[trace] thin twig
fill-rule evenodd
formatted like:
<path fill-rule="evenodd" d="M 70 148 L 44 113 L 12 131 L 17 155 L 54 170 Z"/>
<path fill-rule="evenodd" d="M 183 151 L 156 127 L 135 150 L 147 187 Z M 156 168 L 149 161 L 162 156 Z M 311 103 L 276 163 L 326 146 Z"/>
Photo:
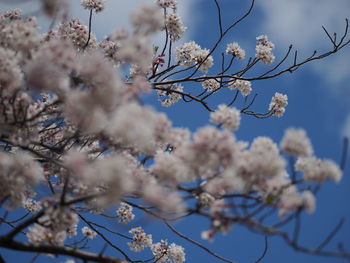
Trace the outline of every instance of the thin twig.
<path fill-rule="evenodd" d="M 229 259 L 223 257 L 219 255 L 203 245 L 196 241 L 186 236 L 178 231 L 171 225 L 165 220 L 164 221 L 164 222 L 170 230 L 176 234 L 180 237 L 197 246 L 201 248 L 213 256 L 225 262 L 231 263 L 235 263 L 236 262 Z"/>
<path fill-rule="evenodd" d="M 253 263 L 258 263 L 265 257 L 268 250 L 268 237 L 269 236 L 265 235 L 264 240 L 264 249 L 262 255 Z"/>

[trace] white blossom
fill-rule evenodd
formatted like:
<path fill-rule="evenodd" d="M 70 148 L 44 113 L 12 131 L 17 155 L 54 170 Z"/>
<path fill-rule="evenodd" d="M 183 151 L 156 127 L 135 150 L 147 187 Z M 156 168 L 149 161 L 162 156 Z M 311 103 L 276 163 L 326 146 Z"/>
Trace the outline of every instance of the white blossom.
<path fill-rule="evenodd" d="M 132 234 L 133 234 L 132 241 L 130 242 L 128 242 L 128 244 L 131 250 L 137 252 L 141 251 L 146 247 L 150 247 L 152 244 L 152 235 L 147 235 L 143 229 L 141 228 L 143 227 L 135 227 L 137 228 L 133 228 L 128 232 Z"/>
<path fill-rule="evenodd" d="M 180 263 L 185 262 L 185 255 L 184 248 L 181 246 L 177 245 L 174 243 L 173 243 L 168 247 L 166 256 L 168 257 L 168 261 L 172 262 L 173 263 Z"/>
<path fill-rule="evenodd" d="M 119 220 L 120 223 L 128 223 L 133 220 L 135 216 L 132 211 L 133 211 L 133 207 L 127 204 L 128 203 L 121 202 L 119 207 L 117 211 L 117 215 L 120 219 Z"/>
<path fill-rule="evenodd" d="M 322 182 L 329 179 L 336 181 L 334 182 L 339 182 L 342 176 L 342 172 L 338 165 L 331 160 L 323 160 L 313 157 L 300 157 L 295 164 L 295 170 L 303 172 L 303 178 L 307 181 Z"/>
<path fill-rule="evenodd" d="M 8 208 L 16 208 L 21 205 L 24 200 L 26 193 L 32 192 L 32 187 L 33 187 L 42 180 L 44 179 L 42 167 L 36 162 L 33 159 L 28 153 L 20 152 L 13 154 L 8 153 L 0 152 L 0 178 L 1 182 L 0 189 L 0 200 L 4 200 L 8 199 L 9 203 L 7 204 Z"/>
<path fill-rule="evenodd" d="M 160 211 L 162 213 L 166 215 L 180 215 L 184 212 L 186 208 L 183 200 L 181 196 L 175 191 L 169 188 L 162 185 L 156 180 L 149 180 L 148 182 L 144 182 L 142 190 L 142 194 L 143 198 L 146 202 L 150 203 L 157 207 Z"/>
<path fill-rule="evenodd" d="M 120 63 L 118 54 L 120 47 L 121 44 L 119 42 L 110 40 L 108 37 L 107 39 L 105 39 L 99 43 L 99 47 L 100 47 L 107 58 L 109 59 L 118 66 Z"/>
<path fill-rule="evenodd" d="M 33 213 L 38 212 L 42 207 L 41 203 L 34 200 L 30 198 L 27 198 L 23 200 L 22 204 L 24 208 Z"/>
<path fill-rule="evenodd" d="M 228 44 L 226 50 L 226 54 L 231 54 L 241 60 L 243 60 L 245 57 L 245 51 L 240 47 L 238 43 L 235 42 L 233 43 Z"/>
<path fill-rule="evenodd" d="M 215 201 L 215 197 L 211 195 L 212 194 L 206 192 L 202 192 L 198 197 L 198 202 L 203 206 L 206 208 L 210 207 L 214 202 Z"/>
<path fill-rule="evenodd" d="M 242 178 L 244 183 L 243 186 L 249 189 L 253 186 L 260 183 L 280 175 L 280 173 L 284 171 L 285 167 L 285 163 L 284 159 L 280 156 L 278 148 L 276 144 L 269 138 L 260 136 L 260 137 L 255 138 L 249 150 L 244 150 L 239 152 L 238 157 L 236 168 L 237 177 L 238 176 Z"/>
<path fill-rule="evenodd" d="M 186 27 L 184 27 L 182 22 L 181 19 L 178 14 L 174 13 L 168 13 L 166 16 L 165 23 L 166 29 L 167 29 L 170 36 L 170 38 L 172 41 L 176 41 L 180 40 L 184 33 L 186 29 Z"/>
<path fill-rule="evenodd" d="M 190 132 L 188 129 L 184 128 L 172 128 L 169 134 L 168 141 L 167 141 L 174 149 L 175 150 L 183 145 L 189 142 L 190 138 Z"/>
<path fill-rule="evenodd" d="M 20 52 L 19 56 L 23 62 L 27 60 L 26 56 L 32 52 L 40 43 L 41 38 L 38 30 L 39 26 L 35 17 L 29 17 L 25 18 L 15 19 L 11 19 L 8 23 L 1 25 L 0 36 L 0 46 L 8 48 L 16 52 Z M 14 14 L 15 17 L 20 14 Z"/>
<path fill-rule="evenodd" d="M 92 239 L 96 237 L 97 235 L 97 233 L 93 230 L 88 227 L 85 226 L 85 228 L 84 226 L 81 230 L 83 235 L 90 239 Z"/>
<path fill-rule="evenodd" d="M 176 55 L 177 62 L 187 67 L 192 65 L 193 64 L 201 64 L 199 68 L 201 71 L 206 73 L 213 64 L 213 57 L 209 54 L 209 50 L 207 49 L 203 49 L 197 44 L 193 41 L 185 43 L 183 45 L 176 47 L 175 51 Z"/>
<path fill-rule="evenodd" d="M 50 229 L 51 228 L 44 227 L 38 224 L 34 224 L 33 226 L 29 227 L 29 230 L 26 235 L 28 239 L 28 241 L 34 245 L 47 244 L 55 245 L 58 246 L 62 246 L 66 238 L 66 231 L 55 232 Z"/>
<path fill-rule="evenodd" d="M 271 64 L 274 62 L 275 58 L 275 57 L 272 52 L 272 50 L 275 47 L 273 43 L 269 41 L 267 36 L 265 35 L 261 35 L 256 38 L 257 42 L 256 49 L 256 57 L 260 59 L 263 63 L 267 64 Z"/>
<path fill-rule="evenodd" d="M 95 35 L 92 33 L 89 34 L 89 30 L 87 26 L 83 24 L 83 22 L 78 19 L 71 19 L 69 20 L 61 23 L 58 29 L 57 33 L 59 37 L 70 40 L 73 44 L 78 50 L 83 50 L 87 48 L 91 48 L 92 49 L 96 47 L 97 45 L 97 41 Z M 89 38 L 89 43 L 88 41 Z"/>
<path fill-rule="evenodd" d="M 75 63 L 76 53 L 71 42 L 67 40 L 56 39 L 52 39 L 39 48 L 35 55 L 33 60 L 28 64 L 26 72 L 28 84 L 34 89 L 38 91 L 53 91 L 62 94 L 68 91 L 70 83 L 68 74 L 73 68 Z"/>
<path fill-rule="evenodd" d="M 278 117 L 282 117 L 285 111 L 285 108 L 288 104 L 288 99 L 287 95 L 284 95 L 280 93 L 276 92 L 274 96 L 273 96 L 269 105 L 269 110 L 273 112 L 273 114 L 277 116 Z"/>
<path fill-rule="evenodd" d="M 141 151 L 146 152 L 152 152 L 156 151 L 159 145 L 158 145 L 162 140 L 162 136 L 167 135 L 166 131 L 170 130 L 170 123 L 164 115 L 158 113 L 147 107 L 143 107 L 135 103 L 129 103 L 123 105 L 115 112 L 111 118 L 110 123 L 107 129 L 108 134 L 117 141 L 136 148 Z M 157 130 L 161 127 L 165 132 Z"/>
<path fill-rule="evenodd" d="M 241 118 L 240 115 L 240 111 L 237 109 L 233 107 L 232 108 L 228 107 L 224 104 L 218 105 L 218 109 L 210 114 L 210 120 L 211 122 L 219 124 L 226 129 L 233 130 L 237 130 L 239 127 Z"/>
<path fill-rule="evenodd" d="M 296 156 L 311 156 L 313 152 L 312 146 L 310 141 L 306 134 L 305 130 L 301 129 L 290 128 L 286 130 L 281 142 L 280 141 L 280 146 L 283 151 L 289 154 Z"/>
<path fill-rule="evenodd" d="M 280 216 L 284 216 L 287 212 L 290 212 L 299 208 L 305 208 L 307 212 L 311 213 L 314 212 L 315 208 L 316 202 L 314 195 L 309 191 L 304 191 L 303 193 L 299 193 L 293 188 L 289 188 L 293 190 L 285 191 L 284 191 L 281 197 L 279 204 L 279 209 L 280 207 L 279 214 Z"/>
<path fill-rule="evenodd" d="M 17 9 L 10 10 L 3 12 L 0 13 L 0 20 L 4 20 L 9 19 L 9 20 L 20 19 L 22 14 L 22 13 L 21 9 L 15 8 Z"/>
<path fill-rule="evenodd" d="M 159 90 L 157 91 L 158 99 L 161 103 L 163 106 L 168 107 L 179 101 L 181 98 L 181 93 L 183 92 L 183 88 L 181 85 L 171 86 L 173 85 L 166 87 L 166 90 Z M 176 93 L 179 92 L 181 92 L 180 93 Z M 172 92 L 175 91 L 177 92 Z"/>
<path fill-rule="evenodd" d="M 155 156 L 154 163 L 150 168 L 151 173 L 156 174 L 159 178 L 160 181 L 167 181 L 174 184 L 188 181 L 192 178 L 188 175 L 189 172 L 183 164 L 182 166 L 182 161 L 175 155 L 168 152 L 159 151 Z"/>
<path fill-rule="evenodd" d="M 62 246 L 64 242 L 67 237 L 67 235 L 72 236 L 76 235 L 76 229 L 78 221 L 77 215 L 62 207 L 58 207 L 56 208 L 52 206 L 45 210 L 44 215 L 38 219 L 40 223 L 32 225 L 26 235 L 29 241 L 30 242 L 35 245 L 45 244 L 49 244 L 58 246 Z"/>
<path fill-rule="evenodd" d="M 177 5 L 177 1 L 175 0 L 155 0 L 155 1 L 159 6 L 163 8 L 167 8 L 172 7 L 170 8 L 176 9 Z"/>
<path fill-rule="evenodd" d="M 244 80 L 236 79 L 233 83 L 229 85 L 229 88 L 232 89 L 232 90 L 237 88 L 243 96 L 247 96 L 251 93 L 252 89 L 251 86 L 251 82 L 246 80 Z"/>
<path fill-rule="evenodd" d="M 151 249 L 153 254 L 157 260 L 157 262 L 163 263 L 167 262 L 174 263 L 181 263 L 185 261 L 185 255 L 184 248 L 181 246 L 177 245 L 173 243 L 169 246 L 167 241 L 161 240 L 161 242 L 156 243 L 152 245 Z"/>
<path fill-rule="evenodd" d="M 101 12 L 104 8 L 104 4 L 105 6 L 104 0 L 81 0 L 81 5 L 86 9 L 95 10 L 96 13 Z"/>
<path fill-rule="evenodd" d="M 208 91 L 213 92 L 211 91 L 216 91 L 219 87 L 220 89 L 220 81 L 219 81 L 216 79 L 208 79 L 202 82 L 202 87 Z"/>
<path fill-rule="evenodd" d="M 235 139 L 233 135 L 230 131 L 226 130 L 221 131 L 211 126 L 207 126 L 198 130 L 193 136 L 193 141 L 184 144 L 176 150 L 175 154 L 183 160 L 183 164 L 188 166 L 191 171 L 191 175 L 194 177 L 207 178 L 212 176 L 220 169 L 226 168 L 234 163 L 237 151 L 237 147 Z"/>
<path fill-rule="evenodd" d="M 23 80 L 23 74 L 20 69 L 19 64 L 19 62 L 16 56 L 15 52 L 9 49 L 5 49 L 0 46 L 0 84 L 5 94 L 11 94 L 20 88 Z"/>

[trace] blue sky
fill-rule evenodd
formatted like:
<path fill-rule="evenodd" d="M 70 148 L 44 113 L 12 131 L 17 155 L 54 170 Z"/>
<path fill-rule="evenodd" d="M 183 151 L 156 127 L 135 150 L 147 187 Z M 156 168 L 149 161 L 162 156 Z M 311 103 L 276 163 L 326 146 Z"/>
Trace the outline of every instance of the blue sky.
<path fill-rule="evenodd" d="M 251 83 L 254 92 L 258 93 L 257 100 L 253 107 L 256 111 L 265 112 L 272 96 L 276 91 L 287 94 L 290 99 L 284 117 L 261 120 L 248 116 L 242 116 L 241 127 L 236 134 L 239 139 L 250 141 L 257 136 L 270 136 L 278 143 L 285 129 L 291 126 L 304 128 L 312 140 L 316 156 L 323 158 L 330 158 L 336 161 L 340 160 L 342 136 L 346 134 L 350 136 L 350 110 L 348 106 L 350 101 L 350 46 L 331 57 L 308 64 L 292 74 L 288 74 L 275 79 Z M 282 56 L 290 44 L 294 44 L 302 57 L 308 56 L 314 49 L 323 50 L 331 46 L 321 27 L 323 25 L 331 31 L 343 32 L 346 16 L 350 14 L 350 2 L 346 0 L 257 0 L 257 4 L 251 15 L 223 40 L 222 51 L 228 42 L 238 42 L 246 51 L 248 56 L 254 56 L 255 37 L 265 33 L 276 46 L 275 54 L 277 58 Z M 316 212 L 311 215 L 303 215 L 303 226 L 301 238 L 305 245 L 311 247 L 324 237 L 342 216 L 346 217 L 345 224 L 334 241 L 344 241 L 344 246 L 350 250 L 350 210 L 348 206 L 350 198 L 348 189 L 350 185 L 349 171 L 350 165 L 348 164 L 342 181 L 337 185 L 333 183 L 326 183 L 318 195 Z M 263 238 L 237 226 L 226 236 L 218 235 L 212 244 L 200 240 L 200 232 L 208 227 L 208 221 L 195 217 L 180 222 L 175 225 L 180 231 L 201 242 L 224 256 L 238 262 L 254 262 L 263 249 Z M 185 40 L 194 40 L 203 47 L 210 48 L 218 35 L 216 19 L 215 6 L 211 0 L 178 0 L 180 10 L 185 24 L 189 29 Z M 141 2 L 152 2 L 139 0 L 125 1 L 107 0 L 107 10 L 93 17 L 93 28 L 100 39 L 117 27 L 128 25 L 128 13 Z M 200 104 L 188 103 L 179 103 L 169 108 L 163 108 L 151 97 L 144 99 L 159 110 L 166 111 L 175 126 L 188 127 L 193 130 L 208 123 L 209 114 Z M 295 252 L 278 238 L 269 238 L 269 251 L 262 262 L 279 262 L 340 263 L 346 260 L 311 256 Z M 160 227 L 160 223 L 151 221 L 146 228 L 154 237 L 155 241 L 166 238 L 185 247 L 187 262 L 222 262 L 199 249 L 194 247 L 187 242 L 173 235 L 164 227 Z M 230 20 L 235 19 L 247 9 L 250 1 L 222 0 L 224 24 L 228 24 Z M 225 92 L 210 99 L 208 103 L 215 108 L 217 104 L 230 101 L 231 92 Z M 72 14 L 87 21 L 89 12 L 81 9 L 77 0 L 73 4 Z M 8 257 L 2 252 L 8 262 L 19 262 L 18 254 L 10 253 Z M 0 4 L 0 8 L 8 9 L 15 5 Z M 96 241 L 93 246 L 102 247 L 103 243 Z M 201 89 L 199 85 L 187 89 Z M 39 262 L 52 262 L 48 259 Z M 63 258 L 52 261 L 61 262 Z M 29 8 L 36 9 L 31 3 Z M 241 97 L 237 105 L 243 102 Z M 335 248 L 334 243 L 329 248 Z"/>

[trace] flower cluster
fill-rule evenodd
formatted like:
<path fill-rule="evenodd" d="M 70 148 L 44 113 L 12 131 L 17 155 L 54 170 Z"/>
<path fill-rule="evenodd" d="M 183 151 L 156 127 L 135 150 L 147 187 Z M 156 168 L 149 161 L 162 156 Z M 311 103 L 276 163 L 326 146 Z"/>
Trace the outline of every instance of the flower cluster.
<path fill-rule="evenodd" d="M 272 52 L 272 48 L 273 50 L 275 46 L 272 42 L 269 41 L 267 36 L 265 35 L 261 35 L 256 38 L 257 42 L 256 47 L 256 57 L 266 64 L 271 64 L 274 62 L 275 58 L 275 57 Z"/>
<path fill-rule="evenodd" d="M 137 227 L 130 230 L 129 233 L 133 234 L 132 241 L 127 243 L 132 251 L 138 252 L 142 250 L 146 247 L 150 247 L 152 244 L 152 235 L 147 235 L 141 227 Z"/>
<path fill-rule="evenodd" d="M 0 13 L 0 19 L 2 22 L 7 20 L 7 19 L 9 20 L 20 19 L 22 11 L 19 9 L 14 9 L 12 10 L 11 10 Z"/>
<path fill-rule="evenodd" d="M 303 178 L 307 181 L 322 182 L 329 179 L 339 182 L 342 176 L 342 172 L 337 164 L 330 160 L 321 160 L 317 158 L 313 157 L 300 157 L 295 164 L 295 170 L 303 172 Z"/>
<path fill-rule="evenodd" d="M 99 43 L 99 47 L 100 47 L 107 58 L 118 65 L 119 63 L 118 52 L 120 48 L 120 43 L 113 41 L 112 42 L 109 38 L 105 39 Z"/>
<path fill-rule="evenodd" d="M 189 169 L 189 174 L 191 179 L 200 178 L 211 178 L 219 171 L 223 170 L 235 162 L 236 152 L 238 149 L 235 139 L 232 133 L 226 129 L 221 131 L 211 126 L 208 126 L 201 128 L 193 134 L 193 141 L 183 143 L 181 147 L 177 148 L 174 154 L 179 157 L 182 162 L 182 165 Z"/>
<path fill-rule="evenodd" d="M 95 10 L 96 13 L 101 12 L 104 8 L 104 4 L 105 6 L 104 0 L 81 0 L 81 5 L 86 9 Z"/>
<path fill-rule="evenodd" d="M 245 51 L 240 47 L 238 43 L 234 42 L 235 43 L 229 43 L 227 46 L 226 50 L 226 54 L 230 54 L 236 57 L 237 57 L 237 59 L 243 60 L 245 57 Z"/>
<path fill-rule="evenodd" d="M 35 244 L 33 245 L 48 244 L 59 246 L 63 245 L 64 241 L 65 241 L 67 236 L 65 231 L 55 232 L 51 231 L 51 229 L 46 227 L 44 227 L 38 224 L 35 224 L 31 227 L 29 227 L 29 230 L 26 235 L 30 243 Z"/>
<path fill-rule="evenodd" d="M 295 156 L 305 157 L 307 156 L 311 156 L 313 153 L 313 149 L 310 141 L 306 134 L 305 130 L 301 129 L 290 128 L 285 131 L 284 137 L 280 143 L 280 145 L 281 149 L 288 154 Z"/>
<path fill-rule="evenodd" d="M 215 111 L 210 114 L 210 120 L 211 122 L 216 123 L 220 125 L 226 129 L 232 130 L 236 130 L 239 128 L 240 120 L 240 112 L 238 109 L 234 108 L 227 107 L 226 105 L 222 104 L 218 106 L 218 110 Z"/>
<path fill-rule="evenodd" d="M 12 94 L 12 93 L 20 88 L 23 80 L 23 74 L 20 69 L 17 57 L 16 58 L 15 52 L 9 49 L 5 49 L 1 47 L 0 48 L 0 86 L 5 93 L 8 94 Z"/>
<path fill-rule="evenodd" d="M 240 158 L 244 158 L 239 161 L 239 172 L 241 177 L 243 177 L 246 182 L 257 183 L 268 178 L 272 178 L 279 175 L 283 171 L 285 167 L 285 163 L 284 159 L 280 156 L 279 151 L 277 146 L 270 138 L 261 136 L 255 138 L 252 143 L 249 151 L 242 152 Z"/>
<path fill-rule="evenodd" d="M 88 238 L 91 239 L 95 238 L 97 235 L 97 233 L 93 230 L 85 226 L 85 228 L 84 226 L 81 230 L 83 235 Z"/>
<path fill-rule="evenodd" d="M 181 85 L 177 85 L 175 86 L 171 85 L 167 87 L 166 90 L 158 90 L 157 94 L 158 96 L 158 98 L 162 105 L 167 107 L 172 105 L 177 102 L 181 99 L 181 94 L 179 94 L 182 92 L 183 92 L 183 88 Z M 180 93 L 179 93 L 176 92 L 180 92 Z"/>
<path fill-rule="evenodd" d="M 7 48 L 19 53 L 19 57 L 23 60 L 27 60 L 27 57 L 31 52 L 34 49 L 40 44 L 41 37 L 38 31 L 39 27 L 37 22 L 34 17 L 20 18 L 20 13 L 17 11 L 6 13 L 0 19 L 0 46 Z"/>
<path fill-rule="evenodd" d="M 196 65 L 199 64 L 199 68 L 201 71 L 206 73 L 213 64 L 213 57 L 208 53 L 211 52 L 207 49 L 203 49 L 197 44 L 193 41 L 185 43 L 183 45 L 176 47 L 175 51 L 176 55 L 177 62 L 184 66 L 188 67 L 194 64 Z"/>
<path fill-rule="evenodd" d="M 180 40 L 186 29 L 186 27 L 184 27 L 182 22 L 181 19 L 177 13 L 170 13 L 166 15 L 165 25 L 168 32 L 172 41 L 176 41 Z"/>
<path fill-rule="evenodd" d="M 55 207 L 51 206 L 46 209 L 44 215 L 38 219 L 39 223 L 34 224 L 29 230 L 26 235 L 29 241 L 30 242 L 35 245 L 46 244 L 50 244 L 60 246 L 62 246 L 68 234 L 70 236 L 74 236 L 77 234 L 76 231 L 78 220 L 77 215 L 62 207 Z"/>
<path fill-rule="evenodd" d="M 75 66 L 75 60 L 77 56 L 76 51 L 70 41 L 61 39 L 54 39 L 47 42 L 42 46 L 38 50 L 34 55 L 34 59 L 28 64 L 26 73 L 28 84 L 34 89 L 38 91 L 54 91 L 60 94 L 69 91 L 69 79 L 68 74 Z"/>
<path fill-rule="evenodd" d="M 177 1 L 175 0 L 156 0 L 156 2 L 160 7 L 165 8 L 170 8 L 168 7 L 175 9 L 176 9 L 177 5 Z"/>
<path fill-rule="evenodd" d="M 132 211 L 133 211 L 133 207 L 123 202 L 121 202 L 119 207 L 117 211 L 117 215 L 120 219 L 119 222 L 122 223 L 128 223 L 133 220 L 135 216 Z"/>
<path fill-rule="evenodd" d="M 243 96 L 247 96 L 251 93 L 252 89 L 251 86 L 251 82 L 246 80 L 243 80 L 237 79 L 231 84 L 230 84 L 229 88 L 232 89 L 232 90 L 237 88 Z"/>
<path fill-rule="evenodd" d="M 32 188 L 34 186 L 44 179 L 42 167 L 36 162 L 34 160 L 28 153 L 18 152 L 14 154 L 0 152 L 0 178 L 2 183 L 0 186 L 0 200 L 9 200 L 8 207 L 16 208 L 22 204 L 26 197 L 26 195 L 33 193 Z"/>
<path fill-rule="evenodd" d="M 214 197 L 210 194 L 206 192 L 201 193 L 198 197 L 198 201 L 200 205 L 205 207 L 208 208 L 212 206 L 215 200 L 215 197 Z"/>
<path fill-rule="evenodd" d="M 33 213 L 35 213 L 39 211 L 42 207 L 42 206 L 41 202 L 38 202 L 30 198 L 25 198 L 27 199 L 23 200 L 22 204 L 24 208 Z"/>
<path fill-rule="evenodd" d="M 72 43 L 78 50 L 82 50 L 88 48 L 92 48 L 96 47 L 97 43 L 97 40 L 94 34 L 92 33 L 89 34 L 89 30 L 87 26 L 82 23 L 79 19 L 71 19 L 62 23 L 61 23 L 56 33 L 60 38 L 67 39 L 69 39 Z"/>
<path fill-rule="evenodd" d="M 174 185 L 181 182 L 191 181 L 191 177 L 189 175 L 189 171 L 182 164 L 181 159 L 174 155 L 167 152 L 160 151 L 156 153 L 154 160 L 154 164 L 150 168 L 151 173 L 155 174 L 159 177 L 159 181 L 164 182 L 170 182 L 170 185 Z"/>
<path fill-rule="evenodd" d="M 287 212 L 295 210 L 299 208 L 304 208 L 310 213 L 314 212 L 315 208 L 315 198 L 313 194 L 309 191 L 305 191 L 302 193 L 297 193 L 293 186 L 283 192 L 279 205 L 280 210 L 279 211 L 279 215 L 282 216 Z"/>
<path fill-rule="evenodd" d="M 153 254 L 157 260 L 157 262 L 164 263 L 166 262 L 179 263 L 185 262 L 185 255 L 184 248 L 173 243 L 169 246 L 167 241 L 161 240 L 161 242 L 156 243 L 152 245 L 151 249 Z"/>
<path fill-rule="evenodd" d="M 217 90 L 218 89 L 219 89 L 221 84 L 220 83 L 217 79 L 208 79 L 202 82 L 202 87 L 208 91 L 212 92 Z"/>
<path fill-rule="evenodd" d="M 143 107 L 135 103 L 128 103 L 119 108 L 111 117 L 109 126 L 106 129 L 107 134 L 117 142 L 122 143 L 131 147 L 131 146 L 140 151 L 149 153 L 157 150 L 162 138 L 167 135 L 166 131 L 170 129 L 171 124 L 164 114 L 157 113 L 153 110 L 151 108 Z"/>
<path fill-rule="evenodd" d="M 284 95 L 280 93 L 276 92 L 274 96 L 273 96 L 269 105 L 269 110 L 273 112 L 273 114 L 277 116 L 278 117 L 282 117 L 285 111 L 285 108 L 288 104 L 288 99 L 287 95 Z"/>

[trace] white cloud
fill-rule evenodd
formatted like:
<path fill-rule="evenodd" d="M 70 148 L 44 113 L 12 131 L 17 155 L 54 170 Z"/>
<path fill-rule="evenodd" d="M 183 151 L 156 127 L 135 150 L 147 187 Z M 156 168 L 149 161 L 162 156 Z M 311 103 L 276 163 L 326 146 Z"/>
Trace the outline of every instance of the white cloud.
<path fill-rule="evenodd" d="M 327 37 L 323 31 L 322 26 L 326 27 L 330 33 L 337 32 L 339 37 L 344 31 L 345 25 L 345 18 L 350 16 L 350 0 L 264 0 L 262 1 L 257 1 L 257 5 L 263 13 L 264 19 L 261 25 L 262 31 L 266 32 L 271 35 L 276 43 L 285 47 L 292 44 L 306 56 L 306 51 L 310 52 L 316 49 L 323 50 L 327 48 L 331 48 L 331 44 Z M 321 63 L 312 63 L 312 67 L 316 73 L 320 73 L 320 76 L 330 84 L 337 85 L 348 83 L 350 79 L 350 61 L 346 58 L 350 57 L 350 46 L 330 59 L 325 60 Z M 342 86 L 348 88 L 348 84 Z"/>
<path fill-rule="evenodd" d="M 154 3 L 154 0 L 106 0 L 106 8 L 103 12 L 93 15 L 93 32 L 100 38 L 102 38 L 117 28 L 127 28 L 130 26 L 129 21 L 129 14 L 139 6 L 142 4 Z M 28 2 L 18 1 L 14 0 L 12 3 L 0 2 L 0 10 L 8 10 L 18 8 L 22 9 L 24 14 L 37 14 L 40 5 L 38 0 L 26 1 Z M 79 0 L 72 1 L 68 1 L 70 5 L 70 16 L 82 19 L 87 25 L 89 16 L 89 12 L 81 7 Z M 191 7 L 196 3 L 196 0 L 178 0 L 178 11 L 186 25 L 191 19 L 190 14 Z M 44 32 L 49 25 L 51 23 L 42 15 L 38 18 Z"/>
<path fill-rule="evenodd" d="M 94 32 L 96 32 L 98 37 L 101 38 L 112 32 L 118 28 L 129 28 L 130 26 L 129 19 L 130 13 L 137 9 L 140 5 L 153 3 L 156 1 L 152 0 L 106 0 L 106 8 L 103 12 L 94 15 L 93 20 Z M 195 0 L 187 1 L 189 0 L 178 0 L 178 11 L 183 20 L 185 24 L 190 20 L 189 13 L 193 4 L 195 4 Z M 80 6 L 79 1 L 72 1 L 71 8 L 71 13 L 72 17 L 84 18 L 85 23 L 88 23 L 88 11 L 85 10 Z M 189 30 L 186 34 L 190 34 Z M 156 38 L 161 38 L 161 35 Z"/>

